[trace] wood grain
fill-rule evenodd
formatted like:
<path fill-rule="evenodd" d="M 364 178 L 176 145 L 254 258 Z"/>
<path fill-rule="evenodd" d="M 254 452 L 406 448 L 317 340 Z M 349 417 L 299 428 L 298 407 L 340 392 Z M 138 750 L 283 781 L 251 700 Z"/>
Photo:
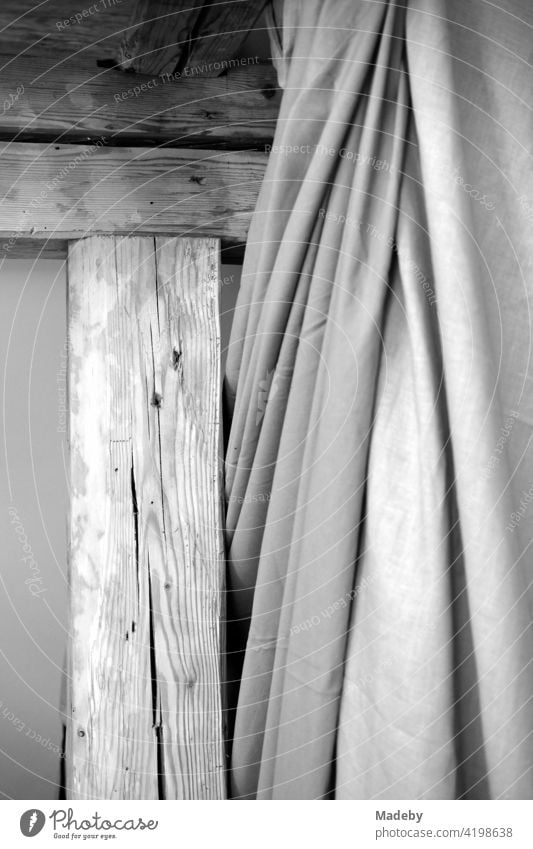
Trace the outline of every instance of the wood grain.
<path fill-rule="evenodd" d="M 266 0 L 229 0 L 225 2 L 205 3 L 194 37 L 191 41 L 186 63 L 191 68 L 197 68 L 207 76 L 217 76 L 222 72 L 217 66 L 225 63 L 238 55 L 239 50 L 266 5 Z"/>
<path fill-rule="evenodd" d="M 253 64 L 230 68 L 224 78 L 212 79 L 196 76 L 182 76 L 169 80 L 165 77 L 145 77 L 113 70 L 81 67 L 75 63 L 66 72 L 64 66 L 50 67 L 50 61 L 37 58 L 15 57 L 11 62 L 8 55 L 0 55 L 3 91 L 14 93 L 23 86 L 23 91 L 6 111 L 0 110 L 0 140 L 87 143 L 102 138 L 110 145 L 148 146 L 158 144 L 179 147 L 224 147 L 233 149 L 261 147 L 272 142 L 279 108 L 280 95 L 274 70 L 270 65 Z"/>
<path fill-rule="evenodd" d="M 189 239 L 93 237 L 70 245 L 68 262 L 70 355 L 69 372 L 71 475 L 70 556 L 72 627 L 72 718 L 69 731 L 67 791 L 69 798 L 219 799 L 224 797 L 219 635 L 223 572 L 219 446 L 219 350 L 218 307 L 219 253 L 217 240 Z"/>
<path fill-rule="evenodd" d="M 40 58 L 48 62 L 48 67 L 66 65 L 96 68 L 96 61 L 115 61 L 120 42 L 129 24 L 135 0 L 109 1 L 102 5 L 96 3 L 74 4 L 69 0 L 47 0 L 43 3 L 32 0 L 2 0 L 0 7 L 0 26 L 2 49 L 8 48 L 12 56 L 22 55 L 31 60 Z M 81 15 L 81 20 L 76 19 L 76 14 Z"/>
<path fill-rule="evenodd" d="M 130 31 L 130 21 L 135 4 L 132 0 L 101 6 L 87 4 L 97 12 L 83 17 L 83 7 L 75 9 L 68 0 L 50 0 L 38 4 L 25 0 L 4 0 L 0 5 L 0 67 L 3 97 L 0 106 L 0 139 L 24 141 L 89 141 L 104 136 L 109 144 L 149 145 L 162 143 L 180 146 L 223 146 L 235 149 L 271 143 L 280 100 L 273 68 L 263 65 L 227 66 L 228 73 L 222 80 L 212 80 L 182 74 L 170 80 L 152 73 L 150 77 L 130 72 L 125 74 L 116 68 L 120 43 Z M 82 15 L 81 22 L 65 23 L 76 14 Z M 156 3 L 147 7 L 147 14 L 153 16 Z M 4 97 L 9 106 L 3 109 Z"/>
<path fill-rule="evenodd" d="M 267 155 L 261 153 L 129 148 L 109 148 L 105 146 L 35 145 L 20 143 L 2 143 L 0 147 L 0 155 L 3 165 L 0 174 L 0 242 L 13 241 L 11 256 L 15 256 L 17 237 L 59 241 L 95 234 L 113 233 L 119 235 L 172 234 L 221 237 L 224 247 L 241 245 L 245 242 L 250 221 L 266 166 Z"/>
<path fill-rule="evenodd" d="M 120 44 L 118 60 L 121 68 L 145 74 L 156 74 L 169 73 L 186 68 L 199 68 L 208 76 L 218 76 L 222 70 L 214 65 L 230 60 L 236 56 L 241 45 L 266 5 L 266 0 L 216 0 L 212 3 L 199 0 L 137 0 L 130 24 Z"/>
<path fill-rule="evenodd" d="M 187 55 L 189 42 L 203 5 L 203 0 L 186 0 L 182 3 L 175 0 L 136 0 L 129 26 L 120 44 L 118 61 L 123 70 L 133 70 L 138 73 L 151 74 L 171 73 L 176 69 L 183 54 Z"/>

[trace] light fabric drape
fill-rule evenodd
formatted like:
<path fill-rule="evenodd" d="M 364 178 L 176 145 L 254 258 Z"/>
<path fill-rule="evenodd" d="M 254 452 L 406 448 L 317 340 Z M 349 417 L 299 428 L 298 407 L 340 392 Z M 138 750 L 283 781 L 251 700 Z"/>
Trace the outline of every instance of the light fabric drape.
<path fill-rule="evenodd" d="M 533 495 L 531 326 L 533 203 L 530 156 L 532 91 L 531 54 L 533 11 L 526 0 L 419 0 L 403 3 L 357 0 L 286 0 L 277 21 L 274 55 L 284 92 L 274 145 L 250 232 L 228 359 L 225 392 L 229 430 L 226 460 L 228 583 L 228 672 L 234 712 L 231 787 L 234 797 L 267 799 L 364 798 L 533 798 L 533 688 L 532 583 Z"/>

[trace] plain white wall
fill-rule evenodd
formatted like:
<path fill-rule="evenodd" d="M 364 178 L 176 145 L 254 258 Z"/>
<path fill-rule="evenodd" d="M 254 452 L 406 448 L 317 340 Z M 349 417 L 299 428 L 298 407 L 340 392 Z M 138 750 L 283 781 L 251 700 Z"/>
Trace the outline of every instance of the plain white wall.
<path fill-rule="evenodd" d="M 2 380 L 2 447 L 0 465 L 0 514 L 2 521 L 0 564 L 0 791 L 5 798 L 57 798 L 61 733 L 59 706 L 62 667 L 67 634 L 66 613 L 66 434 L 61 432 L 60 407 L 65 387 L 66 339 L 65 271 L 62 262 L 5 260 L 0 266 L 0 360 Z"/>

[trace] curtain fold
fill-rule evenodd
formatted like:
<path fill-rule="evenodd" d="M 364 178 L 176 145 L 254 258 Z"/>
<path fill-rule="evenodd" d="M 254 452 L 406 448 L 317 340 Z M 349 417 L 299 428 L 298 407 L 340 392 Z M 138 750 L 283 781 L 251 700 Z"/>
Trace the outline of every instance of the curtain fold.
<path fill-rule="evenodd" d="M 531 288 L 531 180 L 527 186 L 530 104 L 520 78 L 526 73 L 527 29 L 533 22 L 525 3 L 379 2 L 340 0 L 285 0 L 276 47 L 276 64 L 284 89 L 277 131 L 249 237 L 227 364 L 225 400 L 229 429 L 226 460 L 228 595 L 228 669 L 232 735 L 231 790 L 235 798 L 282 799 L 349 798 L 529 798 L 533 797 L 531 541 L 533 537 L 532 410 L 529 309 Z"/>

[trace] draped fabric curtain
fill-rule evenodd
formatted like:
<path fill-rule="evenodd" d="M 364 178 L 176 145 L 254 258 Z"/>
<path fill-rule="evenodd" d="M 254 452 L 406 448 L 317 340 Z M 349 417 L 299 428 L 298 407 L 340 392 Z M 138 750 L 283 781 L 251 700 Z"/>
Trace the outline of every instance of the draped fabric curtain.
<path fill-rule="evenodd" d="M 532 662 L 533 495 L 531 326 L 533 194 L 530 156 L 532 91 L 531 50 L 533 11 L 527 0 L 404 0 L 287 0 L 274 6 L 273 52 L 284 93 L 267 172 L 250 230 L 227 364 L 225 395 L 228 429 L 226 466 L 228 593 L 228 694 L 232 737 L 231 792 L 235 798 L 279 799 L 358 798 L 533 798 L 533 667 Z"/>

